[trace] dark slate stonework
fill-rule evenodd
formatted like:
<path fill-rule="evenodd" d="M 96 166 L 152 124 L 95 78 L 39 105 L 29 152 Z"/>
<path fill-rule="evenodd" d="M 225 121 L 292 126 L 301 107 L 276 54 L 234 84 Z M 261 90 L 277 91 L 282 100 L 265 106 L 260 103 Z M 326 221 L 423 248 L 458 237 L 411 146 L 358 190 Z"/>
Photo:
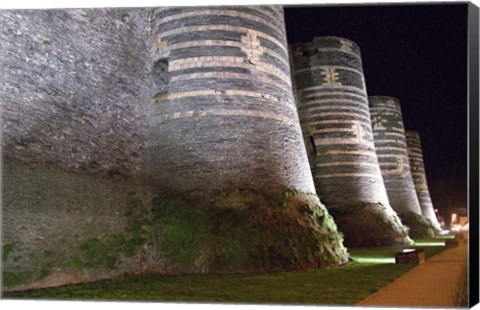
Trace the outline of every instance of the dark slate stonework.
<path fill-rule="evenodd" d="M 342 216 L 349 217 L 348 208 L 364 204 L 381 204 L 386 208 L 374 215 L 392 224 L 391 233 L 395 234 L 402 229 L 401 225 L 397 225 L 398 219 L 390 206 L 375 151 L 363 71 L 359 47 L 352 41 L 336 37 L 320 37 L 307 44 L 296 44 L 292 45 L 293 72 L 299 115 L 317 191 L 321 199 L 330 210 L 343 209 Z M 401 237 L 394 242 L 390 239 L 381 241 L 382 237 L 366 236 L 364 240 L 375 243 L 403 242 Z M 346 236 L 346 241 L 354 237 L 353 228 L 338 226 Z M 371 225 L 371 223 L 359 223 L 347 225 Z"/>
<path fill-rule="evenodd" d="M 388 199 L 383 183 L 374 148 L 363 74 L 358 46 L 351 41 L 340 38 L 329 37 L 325 38 L 315 38 L 312 43 L 293 46 L 294 76 L 299 99 L 298 108 L 305 139 L 312 163 L 317 191 L 322 199 L 328 206 L 348 203 L 367 202 L 388 204 Z"/>
<path fill-rule="evenodd" d="M 168 72 L 163 73 L 168 81 L 165 89 L 157 89 L 151 107 L 149 135 L 148 142 L 151 161 L 150 169 L 151 183 L 154 192 L 219 191 L 236 188 L 280 191 L 290 189 L 306 192 L 315 192 L 292 93 L 287 49 L 282 10 L 271 10 L 264 7 L 198 7 L 184 9 L 172 8 L 155 10 L 152 17 L 152 54 L 153 62 L 164 60 L 168 65 Z"/>
<path fill-rule="evenodd" d="M 406 130 L 406 139 L 411 172 L 415 186 L 416 191 L 419 201 L 422 213 L 422 215 L 431 221 L 438 233 L 441 229 L 440 225 L 438 222 L 431 199 L 428 187 L 421 143 L 419 133 L 415 131 Z"/>
<path fill-rule="evenodd" d="M 383 96 L 371 96 L 369 98 L 371 115 L 377 155 L 390 202 L 392 206 L 397 213 L 404 213 L 411 212 L 422 215 L 410 168 L 404 128 L 400 104 L 396 98 Z"/>
<path fill-rule="evenodd" d="M 9 291 L 70 284 L 80 282 L 93 281 L 142 271 L 147 265 L 148 249 L 141 247 L 147 243 L 148 235 L 144 225 L 148 223 L 148 208 L 142 188 L 124 180 L 113 181 L 88 175 L 62 171 L 48 167 L 34 166 L 8 162 L 4 162 L 2 166 L 3 181 L 2 194 L 2 244 L 5 258 L 2 262 L 3 289 Z"/>
<path fill-rule="evenodd" d="M 147 162 L 145 130 L 150 93 L 148 51 L 144 39 L 147 27 L 147 11 L 132 9 L 75 9 L 71 10 L 24 10 L 0 12 L 0 89 L 2 116 L 2 153 L 3 157 L 2 222 L 3 246 L 13 249 L 3 263 L 4 289 L 13 289 L 64 284 L 98 279 L 142 270 L 139 260 L 140 247 L 132 246 L 127 254 L 110 244 L 115 238 L 119 247 L 131 246 L 127 240 L 146 241 L 137 238 L 139 231 L 128 231 L 129 222 L 140 220 L 149 213 L 144 185 Z M 129 197 L 136 197 L 137 203 L 129 203 Z"/>
<path fill-rule="evenodd" d="M 158 262 L 167 272 L 252 272 L 286 270 L 341 263 L 347 260 L 346 253 L 333 221 L 315 195 L 315 191 L 292 91 L 288 53 L 282 7 L 232 7 L 164 8 L 154 9 L 150 19 L 150 50 L 153 69 L 158 62 L 166 70 L 156 70 L 152 77 L 160 82 L 153 87 L 147 142 L 149 157 L 149 184 L 154 200 L 153 205 L 154 213 L 162 214 L 154 223 L 156 247 L 165 251 L 158 253 Z M 173 245 L 166 240 L 172 228 L 193 236 L 190 253 L 179 253 L 182 244 Z M 284 246 L 287 239 L 298 245 L 289 247 Z M 229 236 L 228 245 L 218 236 Z M 260 224 L 256 219 L 260 213 L 264 219 Z M 244 240 L 244 234 L 258 236 Z M 230 231 L 222 231 L 226 227 L 238 227 Z M 283 211 L 274 209 L 279 205 L 284 205 Z M 296 246 L 301 247 L 302 256 L 297 253 Z M 234 261 L 222 264 L 233 257 Z M 307 243 L 297 244 L 307 238 Z"/>
<path fill-rule="evenodd" d="M 6 254 L 3 262 L 4 290 L 14 290 L 102 279 L 133 272 L 252 272 L 294 270 L 347 262 L 347 254 L 335 224 L 316 196 L 292 92 L 282 8 L 278 7 L 210 7 L 191 9 L 92 9 L 0 11 L 0 89 L 2 114 L 3 182 L 3 248 Z"/>
<path fill-rule="evenodd" d="M 2 97 L 3 136 L 2 142 L 4 159 L 53 166 L 75 172 L 81 171 L 110 176 L 125 176 L 139 178 L 145 165 L 145 129 L 148 95 L 148 53 L 143 39 L 145 27 L 146 10 L 125 10 L 119 9 L 93 10 L 33 10 L 1 12 L 1 52 L 2 65 L 0 78 Z"/>

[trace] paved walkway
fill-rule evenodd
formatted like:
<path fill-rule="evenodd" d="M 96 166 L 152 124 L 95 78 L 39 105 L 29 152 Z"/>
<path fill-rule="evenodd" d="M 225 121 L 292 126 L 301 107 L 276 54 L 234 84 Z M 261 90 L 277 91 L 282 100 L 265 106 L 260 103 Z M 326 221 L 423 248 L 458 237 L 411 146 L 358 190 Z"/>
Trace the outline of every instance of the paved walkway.
<path fill-rule="evenodd" d="M 358 303 L 359 306 L 374 307 L 428 307 L 443 308 L 458 307 L 458 303 L 461 292 L 463 288 L 463 282 L 466 270 L 468 253 L 466 241 L 460 238 L 458 247 L 446 250 L 434 256 L 424 263 L 414 268 L 402 276 L 370 296 Z"/>

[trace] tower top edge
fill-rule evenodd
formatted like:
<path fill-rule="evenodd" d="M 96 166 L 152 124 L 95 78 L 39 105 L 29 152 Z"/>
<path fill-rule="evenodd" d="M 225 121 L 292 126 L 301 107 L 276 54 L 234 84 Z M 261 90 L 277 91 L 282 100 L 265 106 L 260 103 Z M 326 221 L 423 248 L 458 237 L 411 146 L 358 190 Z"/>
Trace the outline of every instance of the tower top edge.
<path fill-rule="evenodd" d="M 292 50 L 298 52 L 309 50 L 313 50 L 323 48 L 328 48 L 337 49 L 340 51 L 348 51 L 353 52 L 360 55 L 360 48 L 358 44 L 351 40 L 346 38 L 335 36 L 322 36 L 320 37 L 315 37 L 309 42 L 298 42 L 290 44 Z"/>
<path fill-rule="evenodd" d="M 418 131 L 412 130 L 405 130 L 405 134 L 407 139 L 411 139 L 412 140 L 414 139 L 419 141 L 420 140 L 420 136 Z"/>

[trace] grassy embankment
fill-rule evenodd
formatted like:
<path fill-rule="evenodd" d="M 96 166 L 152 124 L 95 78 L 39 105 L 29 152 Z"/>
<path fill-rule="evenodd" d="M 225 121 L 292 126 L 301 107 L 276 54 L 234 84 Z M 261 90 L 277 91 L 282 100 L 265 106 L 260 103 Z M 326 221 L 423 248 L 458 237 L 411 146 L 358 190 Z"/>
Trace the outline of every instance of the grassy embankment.
<path fill-rule="evenodd" d="M 396 252 L 406 247 L 394 246 L 373 248 L 349 249 L 352 260 L 348 265 L 305 271 L 263 274 L 211 275 L 137 275 L 90 283 L 61 287 L 20 292 L 4 293 L 3 298 L 14 299 L 86 300 L 149 301 L 211 302 L 258 304 L 265 303 L 272 304 L 353 305 L 397 278 L 414 267 L 412 264 L 396 265 L 394 257 Z M 445 237 L 425 240 L 417 240 L 416 245 L 407 248 L 420 248 L 424 250 L 427 259 L 445 249 L 443 245 Z"/>

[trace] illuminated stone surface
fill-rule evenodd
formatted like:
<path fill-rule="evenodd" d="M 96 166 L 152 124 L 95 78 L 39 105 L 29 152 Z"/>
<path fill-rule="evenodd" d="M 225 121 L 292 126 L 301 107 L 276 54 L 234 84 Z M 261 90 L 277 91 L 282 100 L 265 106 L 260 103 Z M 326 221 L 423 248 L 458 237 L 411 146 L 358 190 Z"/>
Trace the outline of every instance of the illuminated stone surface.
<path fill-rule="evenodd" d="M 143 36 L 147 29 L 143 20 L 147 18 L 146 10 L 127 10 L 121 9 L 93 10 L 25 10 L 1 12 L 1 52 L 2 62 L 1 81 L 3 126 L 2 131 L 3 156 L 5 160 L 51 166 L 74 172 L 89 173 L 110 177 L 114 176 L 139 178 L 146 161 L 145 149 L 145 127 L 149 93 L 148 76 L 148 52 Z"/>
<path fill-rule="evenodd" d="M 336 37 L 320 37 L 307 44 L 294 44 L 291 49 L 298 110 L 316 188 L 321 200 L 333 215 L 340 230 L 346 235 L 346 243 L 355 245 L 384 244 L 403 242 L 403 238 L 398 235 L 402 228 L 395 213 L 390 206 L 377 158 L 373 137 L 365 83 L 359 47 L 352 41 Z M 388 224 L 383 233 L 373 232 L 370 228 L 372 221 L 378 221 Z M 367 209 L 358 212 L 357 208 L 370 205 L 369 217 L 366 216 Z M 374 203 L 384 206 L 376 210 L 372 207 Z"/>
<path fill-rule="evenodd" d="M 236 189 L 236 188 L 280 191 L 291 189 L 303 192 L 315 192 L 292 92 L 282 8 L 273 7 L 207 7 L 160 9 L 154 10 L 152 18 L 152 50 L 153 66 L 166 68 L 153 73 L 156 84 L 151 108 L 148 146 L 151 163 L 149 169 L 153 191 L 181 192 Z"/>
<path fill-rule="evenodd" d="M 375 141 L 375 146 L 383 177 L 387 191 L 389 200 L 393 208 L 399 213 L 408 212 L 412 212 L 418 214 L 422 214 L 416 192 L 410 168 L 403 122 L 400 105 L 397 99 L 392 97 L 378 96 L 371 96 L 369 98 L 372 123 Z"/>
<path fill-rule="evenodd" d="M 146 162 L 145 124 L 149 98 L 148 71 L 148 52 L 143 36 L 147 29 L 145 21 L 148 17 L 145 10 L 106 9 L 88 10 L 24 10 L 0 11 L 0 85 L 2 117 L 2 185 L 2 245 L 11 249 L 3 263 L 3 286 L 23 288 L 45 285 L 57 285 L 121 275 L 126 272 L 136 272 L 142 267 L 138 260 L 142 255 L 136 242 L 143 242 L 140 230 L 128 231 L 128 227 L 135 221 L 142 224 L 149 210 L 143 185 Z M 127 246 L 135 253 L 125 252 Z"/>
<path fill-rule="evenodd" d="M 316 196 L 292 92 L 282 8 L 267 7 L 223 7 L 168 9 L 101 9 L 0 11 L 2 123 L 3 171 L 3 205 L 4 284 L 9 290 L 96 280 L 133 272 L 250 272 L 292 270 L 345 262 L 347 255 L 333 221 Z"/>
<path fill-rule="evenodd" d="M 428 187 L 421 143 L 419 133 L 415 131 L 406 130 L 406 139 L 411 172 L 422 212 L 422 215 L 431 221 L 437 231 L 442 230 L 437 219 L 431 199 Z"/>
<path fill-rule="evenodd" d="M 404 128 L 400 104 L 396 98 L 383 96 L 373 96 L 369 97 L 371 117 L 375 141 L 375 146 L 387 192 L 390 203 L 401 219 L 403 224 L 410 228 L 409 235 L 412 239 L 434 237 L 434 228 L 430 222 L 423 216 L 411 172 L 407 148 Z"/>
<path fill-rule="evenodd" d="M 268 207 L 262 199 L 264 193 L 275 199 L 292 192 L 315 193 L 313 182 L 292 91 L 288 54 L 282 8 L 278 6 L 262 7 L 207 7 L 154 9 L 151 16 L 151 51 L 154 85 L 147 141 L 149 157 L 149 184 L 153 195 L 159 197 L 152 207 L 162 214 L 158 223 L 159 236 L 157 248 L 165 248 L 164 260 L 176 263 L 161 265 L 166 270 L 186 272 L 234 272 L 287 269 L 342 262 L 346 257 L 334 225 L 327 231 L 315 231 L 324 219 L 318 198 L 300 199 L 304 205 L 317 205 L 318 216 L 310 224 L 309 213 L 299 213 L 297 202 L 287 203 L 279 201 L 289 211 L 268 215 Z M 198 226 L 219 227 L 237 227 L 237 233 L 219 230 L 212 236 L 210 230 L 200 232 L 206 237 L 193 243 L 201 250 L 195 259 L 183 260 L 186 256 L 171 248 L 162 238 L 172 226 L 177 230 L 189 229 L 189 221 L 203 216 L 193 216 L 188 209 L 200 209 L 211 216 Z M 161 197 L 173 196 L 185 213 L 165 214 Z M 264 228 L 258 229 L 261 223 L 254 220 L 262 213 Z M 284 252 L 283 238 L 292 243 Z M 311 240 L 303 245 L 294 245 L 301 239 Z M 177 226 L 176 218 L 186 221 L 185 225 Z M 331 241 L 318 239 L 331 233 Z M 255 237 L 239 241 L 245 233 Z M 222 235 L 231 235 L 230 239 L 215 240 Z M 296 229 L 291 230 L 284 225 L 288 222 Z M 297 246 L 305 254 L 297 256 Z M 228 210 L 233 216 L 223 218 Z"/>

